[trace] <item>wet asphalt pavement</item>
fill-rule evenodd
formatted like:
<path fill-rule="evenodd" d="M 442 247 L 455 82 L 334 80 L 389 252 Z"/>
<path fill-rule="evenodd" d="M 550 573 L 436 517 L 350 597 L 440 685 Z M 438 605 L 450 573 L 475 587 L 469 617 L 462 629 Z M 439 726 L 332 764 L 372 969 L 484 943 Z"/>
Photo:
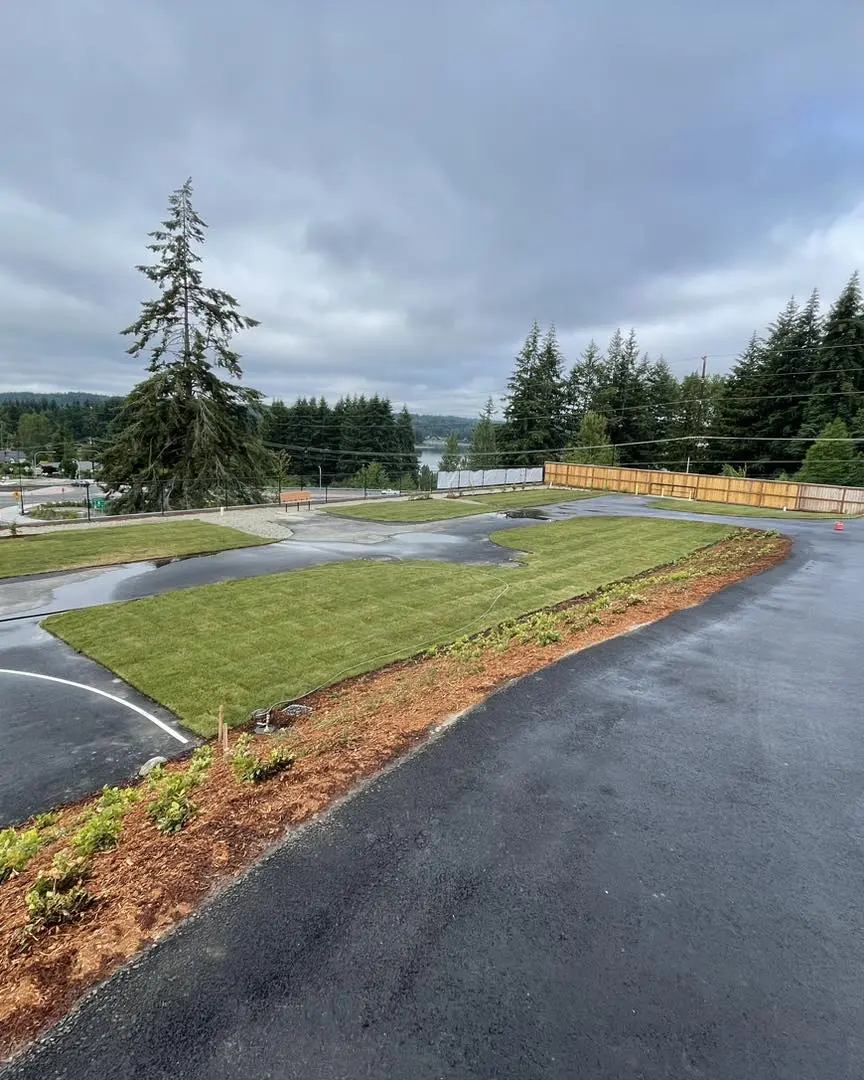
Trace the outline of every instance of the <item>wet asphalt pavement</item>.
<path fill-rule="evenodd" d="M 539 523 L 530 519 L 511 520 L 500 513 L 413 526 L 388 525 L 334 518 L 322 514 L 297 526 L 293 521 L 290 538 L 270 545 L 223 551 L 213 555 L 126 564 L 105 569 L 67 572 L 0 582 L 0 618 L 44 615 L 65 610 L 136 599 L 175 590 L 261 576 L 330 563 L 358 559 L 383 560 L 426 560 L 504 564 L 513 560 L 513 552 L 495 545 L 489 538 L 489 532 Z M 551 520 L 563 520 L 579 514 L 580 502 L 549 510 Z"/>
<path fill-rule="evenodd" d="M 23 821 L 34 814 L 82 798 L 103 786 L 131 778 L 142 764 L 152 756 L 175 757 L 192 748 L 200 740 L 180 727 L 171 713 L 129 687 L 108 670 L 81 655 L 40 628 L 33 620 L 0 624 L 0 828 Z"/>
<path fill-rule="evenodd" d="M 176 757 L 199 741 L 181 727 L 170 713 L 123 683 L 115 675 L 40 629 L 38 620 L 49 613 L 134 599 L 178 589 L 269 574 L 352 559 L 427 559 L 504 564 L 513 560 L 513 552 L 495 545 L 487 535 L 495 528 L 517 527 L 533 521 L 507 519 L 500 515 L 413 527 L 384 526 L 321 515 L 286 527 L 286 542 L 193 558 L 129 564 L 110 568 L 28 577 L 0 582 L 0 828 L 21 822 L 29 816 L 128 779 L 152 756 Z M 573 504 L 552 514 L 571 516 Z M 100 694 L 100 690 L 121 698 L 119 702 Z"/>
<path fill-rule="evenodd" d="M 860 1080 L 864 1058 L 864 691 L 864 522 L 850 522 L 844 534 L 805 522 L 795 523 L 796 551 L 786 564 L 658 623 L 575 655 L 498 693 L 412 756 L 291 840 L 194 918 L 87 999 L 49 1038 L 2 1074 L 22 1080 L 138 1075 L 150 1078 L 518 1078 L 710 1078 L 714 1080 Z"/>
<path fill-rule="evenodd" d="M 504 564 L 513 560 L 513 552 L 495 545 L 487 535 L 495 528 L 517 527 L 533 521 L 507 519 L 501 515 L 409 527 L 378 525 L 322 515 L 297 522 L 289 518 L 285 542 L 198 557 L 129 564 L 109 568 L 34 576 L 0 581 L 0 829 L 114 783 L 129 780 L 146 760 L 155 755 L 171 758 L 182 754 L 198 741 L 170 713 L 131 688 L 100 665 L 79 654 L 40 628 L 39 619 L 53 612 L 129 600 L 179 589 L 276 573 L 350 559 L 426 559 Z M 571 508 L 551 514 L 571 514 Z"/>

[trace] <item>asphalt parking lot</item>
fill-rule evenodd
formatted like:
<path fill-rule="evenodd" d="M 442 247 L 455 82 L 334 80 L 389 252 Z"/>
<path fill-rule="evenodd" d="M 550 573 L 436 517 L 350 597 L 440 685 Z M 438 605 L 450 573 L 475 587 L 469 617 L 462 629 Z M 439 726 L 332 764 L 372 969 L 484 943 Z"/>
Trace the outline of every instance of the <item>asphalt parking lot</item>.
<path fill-rule="evenodd" d="M 862 703 L 864 699 L 864 521 L 833 534 L 829 524 L 796 523 L 797 545 L 789 562 L 659 622 L 564 659 L 494 695 L 416 753 L 287 841 L 201 911 L 89 996 L 45 1039 L 1 1073 L 10 1080 L 136 1076 L 169 1080 L 228 1080 L 240 1076 L 332 1080 L 364 1077 L 652 1080 L 860 1080 L 864 1055 L 864 847 Z"/>
<path fill-rule="evenodd" d="M 22 821 L 31 815 L 83 797 L 105 785 L 118 783 L 132 776 L 150 756 L 175 757 L 197 744 L 197 737 L 181 729 L 170 713 L 131 689 L 110 672 L 53 638 L 31 620 L 0 623 L 0 745 L 3 751 L 0 772 L 0 828 Z"/>

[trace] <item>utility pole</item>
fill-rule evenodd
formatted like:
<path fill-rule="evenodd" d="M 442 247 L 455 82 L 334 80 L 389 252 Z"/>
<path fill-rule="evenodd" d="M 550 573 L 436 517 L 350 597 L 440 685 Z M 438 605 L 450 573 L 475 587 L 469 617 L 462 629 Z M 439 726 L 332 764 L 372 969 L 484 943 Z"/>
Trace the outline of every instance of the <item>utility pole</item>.
<path fill-rule="evenodd" d="M 25 507 L 24 500 L 23 474 L 22 469 L 22 461 L 23 451 L 18 451 L 18 467 L 19 489 L 20 511 L 23 516 Z"/>

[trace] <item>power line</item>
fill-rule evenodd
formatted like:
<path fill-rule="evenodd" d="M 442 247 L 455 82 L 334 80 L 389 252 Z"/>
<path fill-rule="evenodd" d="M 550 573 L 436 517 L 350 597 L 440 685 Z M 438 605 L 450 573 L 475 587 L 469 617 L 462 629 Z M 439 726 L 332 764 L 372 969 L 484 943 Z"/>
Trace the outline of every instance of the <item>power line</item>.
<path fill-rule="evenodd" d="M 719 402 L 744 401 L 785 400 L 819 398 L 836 396 L 845 397 L 851 396 L 858 397 L 864 396 L 864 390 L 842 390 L 838 391 L 808 392 L 759 395 L 722 395 Z M 687 397 L 627 406 L 612 407 L 608 414 L 604 413 L 610 419 L 625 413 L 667 407 L 684 408 L 714 402 L 714 397 Z M 566 420 L 579 415 L 579 411 L 571 407 L 563 410 L 561 416 L 545 413 L 517 413 L 505 418 L 504 422 L 531 420 Z M 310 432 L 323 430 L 331 425 L 327 422 L 318 420 L 309 423 L 301 418 L 299 422 Z M 289 419 L 288 423 L 298 423 Z"/>
<path fill-rule="evenodd" d="M 579 447 L 580 451 L 613 446 L 617 449 L 677 443 L 729 442 L 808 443 L 817 441 L 818 436 L 799 437 L 731 436 L 696 434 L 683 436 L 674 436 L 617 443 L 605 443 Z M 392 459 L 398 457 L 412 457 L 417 455 L 400 452 L 343 450 L 323 447 L 307 447 L 282 443 L 280 449 L 311 454 L 329 455 L 333 457 L 354 457 L 368 460 L 375 459 Z M 545 455 L 564 454 L 570 447 L 552 448 L 524 448 L 473 453 L 474 458 L 488 457 L 497 458 L 527 455 Z M 826 438 L 822 442 L 864 443 L 864 437 Z M 265 446 L 275 446 L 265 442 Z"/>

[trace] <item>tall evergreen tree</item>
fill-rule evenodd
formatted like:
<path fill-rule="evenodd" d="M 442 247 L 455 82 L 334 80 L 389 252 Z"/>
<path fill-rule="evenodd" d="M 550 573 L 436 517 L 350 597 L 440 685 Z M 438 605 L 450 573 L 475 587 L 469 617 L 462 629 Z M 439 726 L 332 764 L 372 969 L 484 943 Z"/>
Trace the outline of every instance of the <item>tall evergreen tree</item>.
<path fill-rule="evenodd" d="M 138 320 L 121 332 L 135 339 L 128 351 L 131 356 L 148 355 L 149 378 L 138 384 L 128 396 L 116 420 L 116 433 L 104 453 L 102 478 L 119 511 L 150 510 L 165 506 L 198 506 L 216 502 L 246 502 L 255 500 L 268 462 L 259 438 L 260 393 L 238 385 L 242 375 L 239 354 L 230 346 L 235 333 L 258 325 L 257 321 L 239 313 L 237 300 L 226 292 L 204 285 L 197 248 L 204 243 L 206 224 L 193 208 L 191 179 L 169 197 L 169 212 L 161 227 L 150 234 L 155 263 L 136 267 L 157 289 L 157 297 L 143 302 Z M 121 485 L 131 487 L 120 495 Z M 218 377 L 223 370 L 229 379 Z"/>
<path fill-rule="evenodd" d="M 455 471 L 461 467 L 462 456 L 460 451 L 459 438 L 458 433 L 452 432 L 446 439 L 442 456 L 439 461 L 438 470 L 444 472 L 448 472 Z"/>
<path fill-rule="evenodd" d="M 852 276 L 825 319 L 821 345 L 810 383 L 811 395 L 806 407 L 802 432 L 811 436 L 835 416 L 848 422 L 856 413 L 864 400 L 864 308 L 857 270 Z"/>
<path fill-rule="evenodd" d="M 609 371 L 609 386 L 611 393 L 611 409 L 609 417 L 609 432 L 611 440 L 618 447 L 617 458 L 619 462 L 641 464 L 650 462 L 657 452 L 656 446 L 643 444 L 650 436 L 651 420 L 647 389 L 649 363 L 640 357 L 636 331 L 632 329 L 625 340 L 619 329 L 614 332 L 608 348 L 606 361 Z"/>
<path fill-rule="evenodd" d="M 864 479 L 861 456 L 857 453 L 855 444 L 849 436 L 849 430 L 843 419 L 837 418 L 826 425 L 807 451 L 801 468 L 795 479 L 807 483 L 837 485 L 860 485 Z"/>
<path fill-rule="evenodd" d="M 582 419 L 588 411 L 606 412 L 611 406 L 608 367 L 597 344 L 592 340 L 585 349 L 577 362 L 573 365 L 567 379 L 566 388 L 566 405 L 569 418 L 569 433 L 577 432 Z"/>
<path fill-rule="evenodd" d="M 577 437 L 565 452 L 564 460 L 569 463 L 596 465 L 613 465 L 615 458 L 615 449 L 607 436 L 607 421 L 603 415 L 589 410 L 582 419 Z"/>
<path fill-rule="evenodd" d="M 699 372 L 692 372 L 681 379 L 676 415 L 668 430 L 669 436 L 681 440 L 669 444 L 666 458 L 671 468 L 684 469 L 689 458 L 690 471 L 715 473 L 719 471 L 722 463 L 718 463 L 718 451 L 721 456 L 728 456 L 724 450 L 717 451 L 724 444 L 711 441 L 708 437 L 720 434 L 719 427 L 726 380 L 721 375 L 707 375 L 704 379 Z"/>
<path fill-rule="evenodd" d="M 726 439 L 721 445 L 723 458 L 747 465 L 747 475 L 756 476 L 763 475 L 766 469 L 764 444 L 753 439 L 761 430 L 763 412 L 761 394 L 762 378 L 766 357 L 763 343 L 755 331 L 746 348 L 734 366 L 727 380 L 717 424 L 718 433 Z"/>
<path fill-rule="evenodd" d="M 550 328 L 541 341 L 540 328 L 535 322 L 517 359 L 514 371 L 508 382 L 508 392 L 505 399 L 504 422 L 499 433 L 499 444 L 502 451 L 502 464 L 512 467 L 541 465 L 548 454 L 560 453 L 565 441 L 566 429 L 566 391 L 562 367 L 562 359 L 554 327 Z"/>
<path fill-rule="evenodd" d="M 467 456 L 468 468 L 474 470 L 490 470 L 498 467 L 497 462 L 497 443 L 496 426 L 493 418 L 495 410 L 493 400 L 490 396 L 473 431 L 470 449 Z"/>
<path fill-rule="evenodd" d="M 798 435 L 804 423 L 814 368 L 818 360 L 821 332 L 818 292 L 814 290 L 805 306 L 800 310 L 794 300 L 790 300 L 771 328 L 764 347 L 764 361 L 760 374 L 758 399 L 760 419 L 755 433 L 767 439 L 776 438 L 778 442 L 765 444 L 762 450 L 766 471 L 773 474 L 783 471 L 791 472 L 799 467 L 806 448 L 801 444 L 787 441 Z"/>
<path fill-rule="evenodd" d="M 418 482 L 420 465 L 416 447 L 416 439 L 413 422 L 407 406 L 403 406 L 396 419 L 396 428 L 398 440 L 400 459 L 399 475 L 409 476 L 414 483 Z"/>
<path fill-rule="evenodd" d="M 671 454 L 676 454 L 675 445 L 660 441 L 673 436 L 681 406 L 681 385 L 663 358 L 650 363 L 646 357 L 639 371 L 644 408 L 637 409 L 640 441 L 645 441 L 646 445 L 640 448 L 639 459 L 652 465 L 664 464 Z"/>

